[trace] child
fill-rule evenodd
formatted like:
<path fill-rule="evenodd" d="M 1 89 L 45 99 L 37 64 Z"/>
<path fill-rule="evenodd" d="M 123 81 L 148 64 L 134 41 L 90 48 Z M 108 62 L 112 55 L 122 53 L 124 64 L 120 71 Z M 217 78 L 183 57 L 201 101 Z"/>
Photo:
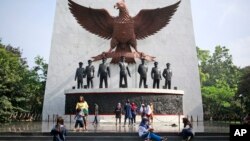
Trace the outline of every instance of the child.
<path fill-rule="evenodd" d="M 84 116 L 83 113 L 80 108 L 77 108 L 75 118 L 73 119 L 76 119 L 75 126 L 75 131 L 77 128 L 79 124 L 80 129 L 83 129 L 83 122 L 84 118 L 83 120 Z"/>
<path fill-rule="evenodd" d="M 58 117 L 57 119 L 57 123 L 53 129 L 51 130 L 50 134 L 53 135 L 53 141 L 65 141 L 66 131 L 66 129 L 64 125 L 64 121 L 62 117 Z"/>

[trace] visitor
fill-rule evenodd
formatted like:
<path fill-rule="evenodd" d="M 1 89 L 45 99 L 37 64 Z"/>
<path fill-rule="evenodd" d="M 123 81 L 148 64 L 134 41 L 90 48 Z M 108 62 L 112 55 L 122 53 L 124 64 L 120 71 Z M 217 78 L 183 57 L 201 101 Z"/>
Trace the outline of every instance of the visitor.
<path fill-rule="evenodd" d="M 134 124 L 135 126 L 136 121 L 137 107 L 135 103 L 133 102 L 131 105 L 132 119 L 132 124 Z"/>
<path fill-rule="evenodd" d="M 187 119 L 189 118 L 183 118 L 183 121 L 184 127 L 181 133 L 183 137 L 183 140 L 186 141 L 190 141 L 193 137 L 194 136 L 192 123 Z"/>
<path fill-rule="evenodd" d="M 124 107 L 124 117 L 125 115 L 124 120 L 124 125 L 125 127 L 126 123 L 127 118 L 129 120 L 129 124 L 127 125 L 130 125 L 132 121 L 132 114 L 131 105 L 129 99 L 128 99 Z"/>
<path fill-rule="evenodd" d="M 147 118 L 143 118 L 139 126 L 138 133 L 140 138 L 144 139 L 144 141 L 151 141 L 149 140 L 156 141 L 167 141 L 167 138 L 165 137 L 160 137 L 160 136 L 155 134 L 153 131 L 154 130 L 153 128 L 149 126 L 149 122 Z"/>
<path fill-rule="evenodd" d="M 121 125 L 121 121 L 122 111 L 121 103 L 118 103 L 114 111 L 116 120 L 116 126 L 117 124 L 117 120 L 119 120 L 119 124 Z"/>
<path fill-rule="evenodd" d="M 77 130 L 79 125 L 79 130 L 83 129 L 83 123 L 84 115 L 81 109 L 79 108 L 77 108 L 75 118 L 73 119 L 77 120 L 75 122 L 75 129 L 73 130 Z"/>
<path fill-rule="evenodd" d="M 144 103 L 142 103 L 140 109 L 141 118 L 142 120 L 145 116 L 146 118 L 146 111 L 147 111 L 146 107 Z"/>
<path fill-rule="evenodd" d="M 151 122 L 151 117 L 152 111 L 150 105 L 148 104 L 146 108 L 146 115 L 149 120 L 150 124 Z"/>
<path fill-rule="evenodd" d="M 99 107 L 95 102 L 94 107 L 95 105 L 94 110 L 94 117 L 93 126 L 94 124 L 97 125 L 98 123 L 98 122 L 97 118 L 99 110 Z"/>
<path fill-rule="evenodd" d="M 151 101 L 150 106 L 151 113 L 149 117 L 150 123 L 153 123 L 153 118 L 154 114 L 153 116 L 154 112 L 154 107 L 152 102 Z"/>
<path fill-rule="evenodd" d="M 79 101 L 76 105 L 76 109 L 80 108 L 82 111 L 84 115 L 83 122 L 84 120 L 84 129 L 87 130 L 87 123 L 88 109 L 88 105 L 86 101 L 85 101 L 83 96 L 80 96 Z"/>
<path fill-rule="evenodd" d="M 62 117 L 58 117 L 57 120 L 56 124 L 52 129 L 50 133 L 52 136 L 53 134 L 53 141 L 65 141 L 65 137 L 67 134 L 67 133 L 66 129 L 64 125 L 64 121 Z"/>

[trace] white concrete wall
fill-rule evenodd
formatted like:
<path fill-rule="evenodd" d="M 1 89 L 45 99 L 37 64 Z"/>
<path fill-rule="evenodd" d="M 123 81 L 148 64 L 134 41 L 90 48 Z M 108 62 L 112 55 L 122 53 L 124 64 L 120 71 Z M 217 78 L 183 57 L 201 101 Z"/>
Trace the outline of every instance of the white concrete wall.
<path fill-rule="evenodd" d="M 53 37 L 52 39 L 48 73 L 44 102 L 43 113 L 43 119 L 46 119 L 48 114 L 55 114 L 64 115 L 65 98 L 64 91 L 73 87 L 71 86 L 76 86 L 76 82 L 74 80 L 75 71 L 78 66 L 78 62 L 80 61 L 84 62 L 85 67 L 87 64 L 87 60 L 109 49 L 110 41 L 99 38 L 99 37 L 88 32 L 80 26 L 70 12 L 68 8 L 67 0 L 57 0 L 57 4 L 54 25 Z M 180 89 L 185 91 L 184 99 L 184 115 L 198 116 L 203 119 L 203 112 L 198 69 L 198 64 L 196 52 L 192 19 L 191 13 L 190 0 L 182 0 L 180 6 L 168 26 L 164 28 L 156 34 L 143 40 L 138 40 L 138 50 L 150 55 L 155 56 L 163 72 L 167 62 L 171 63 L 171 67 L 173 72 L 172 87 L 176 86 Z M 127 5 L 131 16 L 135 16 L 141 9 L 150 9 L 167 6 L 167 5 L 174 4 L 178 0 L 126 0 Z M 87 7 L 98 8 L 104 8 L 109 11 L 111 15 L 116 16 L 119 12 L 112 7 L 118 0 L 74 0 L 78 3 Z M 138 64 L 134 65 L 130 65 L 129 67 L 132 72 L 132 77 L 128 79 L 128 88 L 134 88 L 138 87 L 139 80 L 139 76 L 136 72 L 140 60 L 136 60 Z M 109 88 L 118 88 L 119 82 L 118 65 L 111 65 L 111 77 L 109 80 Z M 150 77 L 150 73 L 153 63 L 149 61 L 148 85 L 152 88 L 152 80 Z M 95 77 L 94 80 L 95 88 L 98 88 L 99 84 L 99 78 Z M 93 63 L 97 72 L 100 61 Z M 161 87 L 165 84 L 163 79 L 161 82 Z"/>

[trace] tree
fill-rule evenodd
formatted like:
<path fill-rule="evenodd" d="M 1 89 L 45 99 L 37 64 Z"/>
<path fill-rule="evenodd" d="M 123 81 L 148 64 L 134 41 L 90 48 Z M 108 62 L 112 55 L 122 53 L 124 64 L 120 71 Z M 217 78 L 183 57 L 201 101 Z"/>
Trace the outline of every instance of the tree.
<path fill-rule="evenodd" d="M 235 94 L 237 90 L 237 84 L 239 79 L 240 71 L 239 73 L 239 68 L 233 64 L 232 59 L 232 55 L 229 54 L 229 49 L 225 48 L 227 47 L 216 46 L 215 49 L 214 53 L 210 56 L 210 52 L 206 50 L 202 50 L 197 47 L 197 51 L 199 62 L 199 66 L 201 81 L 202 99 L 203 97 L 204 110 L 206 114 L 207 112 L 211 116 L 228 113 L 234 109 L 236 108 L 232 106 L 238 105 L 236 100 L 235 99 Z"/>
<path fill-rule="evenodd" d="M 36 65 L 33 69 L 29 69 L 26 59 L 21 57 L 22 53 L 19 48 L 15 48 L 10 45 L 5 46 L 0 41 L 0 101 L 0 121 L 6 121 L 10 120 L 11 114 L 15 113 L 26 112 L 41 113 L 42 111 L 43 98 L 46 80 L 47 70 L 48 65 L 45 62 L 43 58 L 39 56 L 35 58 Z"/>
<path fill-rule="evenodd" d="M 245 112 L 250 113 L 250 66 L 248 66 L 246 67 L 242 69 L 241 68 L 242 75 L 241 75 L 238 87 L 238 89 L 236 97 L 239 97 L 240 94 L 243 94 L 244 101 L 243 105 L 245 106 Z"/>

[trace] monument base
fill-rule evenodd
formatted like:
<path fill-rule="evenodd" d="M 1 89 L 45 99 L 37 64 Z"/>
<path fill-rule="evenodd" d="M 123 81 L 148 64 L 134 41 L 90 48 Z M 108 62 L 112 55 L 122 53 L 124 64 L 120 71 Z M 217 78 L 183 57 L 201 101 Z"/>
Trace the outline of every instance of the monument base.
<path fill-rule="evenodd" d="M 89 106 L 89 114 L 94 114 L 94 103 L 99 104 L 99 114 L 106 115 L 114 115 L 114 109 L 119 101 L 123 106 L 127 99 L 135 103 L 139 108 L 142 103 L 146 104 L 153 103 L 154 107 L 154 114 L 163 115 L 183 115 L 183 97 L 184 91 L 180 90 L 157 89 L 153 89 L 125 88 L 120 88 L 114 89 L 108 88 L 106 89 L 76 89 L 66 90 L 65 93 L 66 98 L 65 101 L 65 114 L 68 115 L 75 114 L 75 106 L 78 101 L 80 96 L 84 96 L 84 98 L 87 102 Z"/>

